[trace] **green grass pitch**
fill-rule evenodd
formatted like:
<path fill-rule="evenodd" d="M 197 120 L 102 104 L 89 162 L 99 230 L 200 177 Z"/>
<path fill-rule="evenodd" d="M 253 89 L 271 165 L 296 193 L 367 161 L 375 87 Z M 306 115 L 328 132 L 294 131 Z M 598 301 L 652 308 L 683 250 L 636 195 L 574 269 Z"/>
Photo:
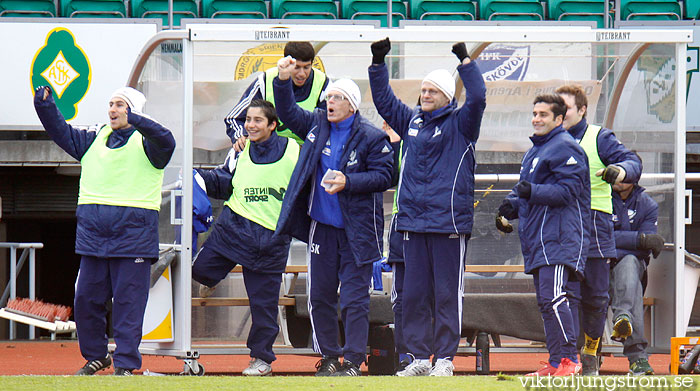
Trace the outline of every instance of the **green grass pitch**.
<path fill-rule="evenodd" d="M 624 376 L 576 377 L 578 384 L 566 383 L 563 388 L 561 384 L 533 383 L 523 383 L 525 378 L 513 376 L 497 375 L 499 376 L 458 376 L 446 378 L 434 377 L 402 378 L 386 376 L 366 376 L 359 378 L 316 378 L 309 376 L 277 376 L 262 378 L 248 378 L 237 376 L 206 376 L 202 377 L 184 376 L 144 376 L 124 377 L 102 376 L 83 377 L 67 376 L 0 376 L 0 390 L 25 391 L 42 391 L 57 390 L 80 391 L 145 391 L 176 390 L 181 391 L 244 390 L 306 391 L 311 390 L 327 390 L 340 391 L 351 390 L 384 391 L 460 390 L 471 391 L 501 391 L 516 390 L 520 391 L 581 390 L 599 390 L 614 391 L 637 390 L 665 390 L 684 391 L 697 390 L 700 383 L 696 377 L 686 376 L 644 377 L 632 378 Z M 643 383 L 629 383 L 631 381 Z"/>

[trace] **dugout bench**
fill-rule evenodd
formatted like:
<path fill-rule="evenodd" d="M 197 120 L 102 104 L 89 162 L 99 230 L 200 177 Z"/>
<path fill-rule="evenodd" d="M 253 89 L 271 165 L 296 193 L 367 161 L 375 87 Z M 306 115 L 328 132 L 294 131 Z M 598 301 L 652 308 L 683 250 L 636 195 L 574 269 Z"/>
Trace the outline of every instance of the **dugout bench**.
<path fill-rule="evenodd" d="M 477 362 L 477 374 L 489 374 L 489 352 L 546 353 L 544 327 L 534 293 L 464 293 L 461 337 L 466 338 L 467 344 L 458 348 L 458 355 L 469 356 L 482 356 Z M 290 265 L 285 268 L 285 275 L 291 276 L 291 281 L 279 297 L 281 331 L 286 344 L 273 347 L 276 354 L 316 355 L 312 348 L 310 319 L 306 293 L 295 293 L 300 274 L 305 274 L 308 267 L 301 265 Z M 370 295 L 370 332 L 368 346 L 368 366 L 370 375 L 393 374 L 398 361 L 393 352 L 393 313 L 389 294 L 382 293 Z M 192 298 L 192 307 L 249 306 L 248 297 L 209 297 L 205 298 Z M 523 273 L 524 265 L 465 265 L 465 273 Z M 646 328 L 654 339 L 654 298 L 644 297 Z M 621 345 L 613 345 L 608 336 L 611 328 L 609 319 L 603 338 L 602 355 L 621 354 Z M 517 344 L 502 344 L 501 335 L 531 341 Z M 249 354 L 247 348 L 235 349 L 233 354 Z M 242 273 L 242 266 L 236 266 L 230 273 Z M 208 354 L 217 354 L 215 349 L 207 348 Z M 231 349 L 226 349 L 227 354 L 231 354 Z M 478 279 L 469 283 L 477 283 Z M 493 345 L 489 341 L 489 335 Z"/>

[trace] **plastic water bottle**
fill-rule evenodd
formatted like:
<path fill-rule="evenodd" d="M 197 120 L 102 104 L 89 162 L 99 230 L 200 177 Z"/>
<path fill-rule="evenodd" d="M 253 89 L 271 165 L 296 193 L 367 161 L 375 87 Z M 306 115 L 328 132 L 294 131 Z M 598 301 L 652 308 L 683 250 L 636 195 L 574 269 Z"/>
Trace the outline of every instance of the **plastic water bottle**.
<path fill-rule="evenodd" d="M 700 354 L 700 345 L 695 345 L 686 355 L 682 361 L 679 367 L 678 372 L 680 374 L 688 374 L 692 373 L 695 366 L 698 361 L 698 357 Z"/>
<path fill-rule="evenodd" d="M 487 375 L 490 373 L 489 354 L 489 338 L 488 333 L 481 331 L 477 333 L 476 344 L 476 373 L 480 375 Z"/>

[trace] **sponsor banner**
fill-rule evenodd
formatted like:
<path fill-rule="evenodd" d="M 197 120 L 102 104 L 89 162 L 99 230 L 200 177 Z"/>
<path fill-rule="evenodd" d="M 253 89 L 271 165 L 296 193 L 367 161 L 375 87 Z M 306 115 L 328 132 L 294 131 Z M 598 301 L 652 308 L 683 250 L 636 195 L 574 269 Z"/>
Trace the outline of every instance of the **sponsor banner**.
<path fill-rule="evenodd" d="M 491 44 L 481 53 L 477 61 L 490 90 L 486 115 L 490 120 L 483 123 L 479 149 L 487 147 L 481 140 L 493 134 L 494 138 L 503 140 L 503 132 L 510 134 L 527 148 L 527 137 L 531 132 L 531 103 L 535 93 L 551 86 L 550 90 L 573 80 L 583 80 L 586 86 L 592 85 L 593 64 L 590 60 L 591 44 Z M 224 118 L 238 101 L 245 90 L 260 72 L 274 66 L 283 53 L 284 43 L 263 43 L 241 42 L 236 43 L 196 42 L 194 51 L 213 55 L 195 56 L 195 86 L 194 91 L 195 113 L 195 146 L 207 150 L 230 148 L 231 143 L 225 133 Z M 395 45 L 392 55 L 410 54 L 400 66 L 388 57 L 391 74 L 396 78 L 391 81 L 397 95 L 406 103 L 412 106 L 416 104 L 422 78 L 429 72 L 440 67 L 456 72 L 457 60 L 451 52 L 451 44 L 404 43 Z M 324 71 L 333 79 L 347 77 L 356 81 L 364 93 L 359 111 L 379 127 L 383 123 L 372 103 L 367 78 L 367 68 L 371 62 L 371 53 L 367 44 L 342 42 L 314 43 L 317 54 L 313 66 Z M 500 96 L 523 96 L 524 106 L 515 112 L 507 103 L 499 104 Z M 167 100 L 173 93 L 161 87 L 154 86 L 148 89 Z M 600 87 L 590 91 L 595 97 L 590 99 L 597 103 Z M 516 83 L 512 85 L 497 84 L 502 81 Z M 545 77 L 549 82 L 534 82 Z M 163 115 L 167 115 L 168 107 L 164 107 Z M 595 105 L 590 109 L 595 112 Z"/>
<path fill-rule="evenodd" d="M 244 51 L 236 63 L 234 80 L 243 80 L 258 72 L 262 72 L 277 65 L 277 61 L 283 57 L 285 43 L 271 43 L 267 44 L 262 44 L 248 49 Z M 320 56 L 315 56 L 311 66 L 325 72 L 325 68 Z M 325 45 L 323 44 L 317 44 L 314 49 L 318 51 Z"/>
<path fill-rule="evenodd" d="M 107 103 L 113 91 L 125 85 L 134 62 L 144 43 L 157 32 L 157 23 L 94 23 L 8 22 L 0 24 L 0 36 L 13 38 L 0 40 L 0 51 L 5 53 L 0 78 L 4 93 L 0 95 L 0 107 L 4 108 L 0 121 L 0 126 L 5 129 L 35 127 L 41 126 L 32 104 L 34 88 L 41 85 L 51 85 L 58 106 L 64 117 L 73 125 L 88 125 L 107 122 Z"/>
<path fill-rule="evenodd" d="M 554 80 L 521 82 L 505 80 L 486 83 L 487 91 L 487 107 L 482 120 L 482 129 L 476 149 L 499 151 L 527 151 L 532 145 L 528 138 L 533 132 L 531 120 L 532 114 L 533 102 L 538 95 L 545 94 L 553 94 L 558 87 L 567 84 L 580 85 L 585 91 L 588 101 L 588 107 L 587 118 L 596 118 L 596 109 L 601 95 L 602 85 L 596 80 Z"/>
<path fill-rule="evenodd" d="M 528 66 L 530 62 L 530 45 L 522 45 L 518 46 L 512 45 L 497 45 L 491 44 L 478 56 L 478 63 L 484 77 L 485 81 L 511 80 L 522 81 L 527 73 Z"/>
<path fill-rule="evenodd" d="M 486 110 L 483 116 L 480 135 L 477 145 L 477 150 L 507 151 L 525 151 L 531 147 L 531 143 L 528 138 L 533 132 L 531 123 L 533 102 L 537 95 L 553 93 L 560 86 L 566 84 L 576 84 L 582 86 L 587 96 L 589 105 L 588 117 L 596 119 L 596 109 L 601 93 L 601 84 L 593 80 L 572 80 L 522 81 L 502 80 L 500 81 L 486 82 L 486 93 L 487 103 Z M 420 80 L 392 80 L 391 86 L 397 96 L 404 102 L 410 105 L 416 104 L 420 89 Z M 369 114 L 370 118 L 381 124 L 381 119 L 371 103 L 371 94 L 368 88 L 364 91 L 363 84 L 359 85 L 364 92 L 363 97 L 363 105 L 368 104 L 367 110 L 362 114 Z M 464 100 L 463 92 L 458 105 L 463 104 Z"/>
<path fill-rule="evenodd" d="M 144 320 L 142 328 L 142 342 L 171 342 L 174 340 L 173 313 L 173 299 L 171 273 L 171 267 L 168 266 L 152 288 L 150 288 L 149 295 L 145 311 Z"/>
<path fill-rule="evenodd" d="M 614 125 L 616 129 L 626 129 L 632 131 L 663 131 L 674 132 L 676 128 L 675 96 L 677 84 L 686 91 L 686 121 L 687 129 L 691 131 L 700 131 L 700 110 L 694 109 L 700 106 L 700 26 L 688 25 L 674 26 L 668 24 L 657 28 L 689 30 L 693 30 L 693 42 L 686 45 L 686 79 L 676 83 L 675 70 L 674 45 L 668 44 L 653 44 L 645 51 L 630 72 L 628 84 L 632 81 L 637 82 L 624 90 L 620 100 L 620 104 Z M 626 25 L 624 29 L 648 29 L 656 27 L 648 23 L 644 26 Z M 626 107 L 634 107 L 634 110 L 622 110 Z"/>

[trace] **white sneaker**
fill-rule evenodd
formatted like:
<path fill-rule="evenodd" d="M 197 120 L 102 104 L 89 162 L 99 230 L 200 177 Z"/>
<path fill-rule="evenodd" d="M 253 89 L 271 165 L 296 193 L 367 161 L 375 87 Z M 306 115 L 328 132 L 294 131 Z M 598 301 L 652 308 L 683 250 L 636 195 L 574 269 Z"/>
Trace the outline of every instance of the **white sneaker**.
<path fill-rule="evenodd" d="M 252 358 L 250 362 L 249 367 L 243 370 L 242 373 L 245 376 L 264 376 L 268 375 L 272 372 L 271 365 L 264 361 L 260 359 L 256 358 Z"/>
<path fill-rule="evenodd" d="M 209 287 L 203 284 L 202 283 L 199 287 L 199 297 L 202 298 L 206 298 L 210 296 L 215 292 L 216 286 L 212 287 Z"/>
<path fill-rule="evenodd" d="M 447 359 L 438 359 L 435 365 L 430 372 L 430 376 L 453 376 L 454 365 L 451 360 Z"/>
<path fill-rule="evenodd" d="M 403 371 L 397 372 L 396 376 L 426 376 L 430 374 L 431 370 L 430 359 L 415 359 L 412 363 L 407 366 Z"/>

